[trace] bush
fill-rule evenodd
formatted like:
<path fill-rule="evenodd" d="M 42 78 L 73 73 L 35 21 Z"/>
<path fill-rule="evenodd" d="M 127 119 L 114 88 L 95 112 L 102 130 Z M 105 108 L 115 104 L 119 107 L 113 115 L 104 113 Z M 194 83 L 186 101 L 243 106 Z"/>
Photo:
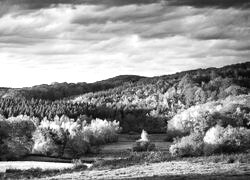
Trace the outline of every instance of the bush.
<path fill-rule="evenodd" d="M 35 143 L 33 149 L 33 153 L 37 153 L 46 155 L 57 156 L 62 156 L 67 143 L 69 137 L 68 137 L 70 132 L 73 133 L 75 127 L 72 125 L 76 125 L 72 122 L 74 121 L 68 118 L 66 119 L 63 115 L 60 120 L 58 117 L 55 117 L 54 121 L 49 121 L 45 118 L 38 127 L 35 132 L 33 136 L 33 139 Z"/>
<path fill-rule="evenodd" d="M 138 141 L 134 143 L 132 147 L 132 150 L 137 152 L 148 151 L 152 151 L 156 149 L 155 144 L 152 143 L 148 141 Z"/>
<path fill-rule="evenodd" d="M 242 95 L 240 96 L 232 96 L 227 98 L 223 100 L 215 101 L 200 105 L 193 106 L 186 110 L 174 116 L 168 123 L 168 129 L 167 133 L 170 132 L 170 136 L 183 136 L 195 132 L 205 134 L 207 130 L 216 125 L 216 124 L 220 124 L 221 126 L 226 127 L 230 125 L 234 127 L 250 127 L 250 95 Z"/>
<path fill-rule="evenodd" d="M 29 116 L 20 116 L 16 117 L 12 117 L 7 119 L 1 119 L 0 122 L 1 137 L 0 142 L 1 153 L 0 158 L 3 159 L 8 160 L 17 159 L 30 153 L 32 149 L 33 143 L 32 138 L 32 134 L 35 130 L 35 121 L 36 119 L 28 117 Z"/>
<path fill-rule="evenodd" d="M 38 128 L 33 135 L 34 145 L 32 151 L 32 153 L 45 155 L 50 156 L 59 156 L 59 155 L 61 151 L 60 147 L 55 143 L 50 133 L 51 130 L 49 129 L 43 129 L 40 127 L 38 127 Z"/>
<path fill-rule="evenodd" d="M 250 149 L 250 130 L 248 129 L 250 125 L 250 95 L 242 95 L 240 96 L 231 96 L 223 100 L 211 102 L 201 105 L 194 106 L 180 113 L 170 120 L 168 126 L 168 139 L 169 139 L 175 136 L 183 136 L 186 134 L 190 134 L 190 135 L 177 140 L 174 145 L 170 146 L 170 151 L 173 156 L 195 156 L 203 154 L 208 155 L 216 153 L 228 153 L 246 151 L 244 150 Z"/>
<path fill-rule="evenodd" d="M 250 148 L 250 130 L 242 127 L 233 128 L 232 126 L 227 126 L 229 127 L 224 128 L 218 125 L 208 130 L 204 138 L 205 147 L 204 149 L 204 153 L 210 155 L 210 154 L 219 153 L 225 153 L 240 152 L 245 151 Z"/>
<path fill-rule="evenodd" d="M 94 119 L 96 120 L 92 120 L 90 124 L 88 124 L 85 122 L 83 122 L 81 132 L 83 135 L 85 140 L 91 144 L 92 145 L 99 145 L 112 142 L 116 142 L 118 139 L 118 133 L 120 130 L 119 122 L 115 121 L 110 121 L 98 119 Z"/>
<path fill-rule="evenodd" d="M 250 149 L 250 130 L 243 127 L 237 127 L 235 128 L 229 125 L 229 126 L 225 128 L 219 125 L 217 125 L 209 129 L 204 136 L 200 133 L 192 133 L 191 135 L 183 137 L 179 139 L 175 140 L 175 144 L 171 145 L 169 150 L 173 157 L 174 156 L 183 157 L 188 156 L 192 156 L 209 155 L 221 153 L 228 153 L 243 152 Z"/>
<path fill-rule="evenodd" d="M 73 170 L 84 170 L 88 168 L 80 159 L 75 159 L 72 161 L 74 164 Z"/>
<path fill-rule="evenodd" d="M 141 138 L 134 143 L 132 147 L 132 150 L 137 152 L 146 151 L 152 151 L 156 149 L 155 146 L 156 145 L 150 142 L 148 133 L 144 130 L 142 130 L 141 137 Z"/>
<path fill-rule="evenodd" d="M 0 120 L 0 155 L 2 155 L 8 152 L 7 151 L 8 148 L 5 142 L 5 140 L 9 137 L 8 132 L 6 126 L 7 128 L 7 122 L 2 120 Z"/>
<path fill-rule="evenodd" d="M 91 149 L 90 146 L 93 145 L 98 145 L 116 141 L 118 140 L 118 134 L 117 134 L 120 129 L 119 122 L 113 121 L 113 122 L 105 120 L 97 119 L 93 120 L 89 123 L 85 120 L 81 120 L 79 119 L 76 121 L 65 116 L 63 116 L 60 118 L 56 116 L 53 121 L 49 121 L 45 119 L 41 122 L 33 136 L 33 139 L 35 143 L 33 150 L 34 153 L 56 156 L 62 156 L 71 158 L 78 157 L 83 155 Z"/>
<path fill-rule="evenodd" d="M 198 156 L 202 155 L 203 151 L 203 142 L 200 134 L 196 134 L 194 133 L 184 137 L 175 140 L 175 144 L 171 145 L 169 150 L 172 156 L 182 157 L 193 156 Z"/>
<path fill-rule="evenodd" d="M 184 136 L 188 135 L 188 133 L 184 133 L 178 130 L 168 130 L 166 136 L 166 138 L 164 140 L 168 142 L 173 142 L 175 138 L 180 138 Z"/>
<path fill-rule="evenodd" d="M 70 138 L 68 142 L 65 150 L 67 150 L 64 153 L 64 157 L 79 157 L 85 154 L 91 150 L 90 145 L 88 142 L 83 140 L 84 139 L 83 135 L 79 133 L 79 134 L 76 135 L 71 138 Z"/>
<path fill-rule="evenodd" d="M 166 153 L 159 151 L 152 151 L 150 152 L 149 152 L 145 158 L 144 158 L 146 162 L 153 163 L 167 161 L 172 160 L 172 159 L 169 154 L 170 153 Z"/>

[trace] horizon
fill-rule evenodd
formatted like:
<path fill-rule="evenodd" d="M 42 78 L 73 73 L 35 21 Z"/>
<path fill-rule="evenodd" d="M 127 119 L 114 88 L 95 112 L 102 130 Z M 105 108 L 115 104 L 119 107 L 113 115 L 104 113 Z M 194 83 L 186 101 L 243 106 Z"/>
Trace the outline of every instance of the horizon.
<path fill-rule="evenodd" d="M 121 76 L 139 76 L 143 78 L 150 78 L 159 77 L 167 75 L 173 75 L 179 73 L 185 72 L 188 71 L 202 70 L 211 69 L 209 68 L 214 68 L 219 69 L 227 66 L 241 64 L 241 62 L 238 63 L 228 64 L 218 67 L 210 66 L 212 67 L 199 68 L 191 69 L 182 71 L 178 71 L 170 74 L 164 74 L 153 76 L 143 76 L 135 74 L 122 74 L 106 78 L 107 79 L 101 79 L 96 81 L 90 82 L 81 81 L 77 82 L 66 82 L 68 81 L 57 82 L 57 81 L 49 83 L 35 84 L 31 86 L 16 87 L 12 87 L 0 86 L 0 88 L 6 88 L 17 89 L 28 88 L 41 85 L 53 85 L 55 83 L 61 84 L 64 83 L 71 84 L 71 83 L 75 84 L 80 83 L 85 83 L 89 84 L 98 82 L 107 80 Z M 245 63 L 250 63 L 250 61 L 245 61 L 247 62 L 242 62 Z"/>
<path fill-rule="evenodd" d="M 182 1 L 178 0 L 94 0 L 52 0 L 48 1 L 32 0 L 13 1 L 2 0 L 0 4 L 0 87 L 14 88 L 29 87 L 41 84 L 50 84 L 54 82 L 63 82 L 72 83 L 83 82 L 92 83 L 125 74 L 152 77 L 173 74 L 179 72 L 201 68 L 220 67 L 233 64 L 249 62 L 250 54 L 250 13 L 249 9 L 250 3 L 245 0 L 239 0 L 235 2 L 231 0 L 217 2 L 208 0 L 200 2 L 193 0 Z"/>

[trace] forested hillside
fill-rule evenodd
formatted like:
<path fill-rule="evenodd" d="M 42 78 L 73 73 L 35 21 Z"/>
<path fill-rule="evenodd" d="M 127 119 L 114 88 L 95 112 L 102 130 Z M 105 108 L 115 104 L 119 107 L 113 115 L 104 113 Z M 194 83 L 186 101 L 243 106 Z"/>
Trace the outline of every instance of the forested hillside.
<path fill-rule="evenodd" d="M 73 102 L 81 103 L 85 103 L 96 106 L 102 113 L 102 117 L 109 117 L 121 121 L 122 127 L 127 130 L 137 130 L 143 127 L 151 131 L 163 131 L 162 127 L 166 126 L 168 120 L 172 118 L 176 114 L 194 105 L 206 103 L 207 102 L 225 98 L 229 96 L 236 96 L 242 94 L 248 94 L 250 86 L 250 63 L 243 63 L 245 64 L 240 64 L 228 66 L 218 69 L 214 68 L 193 70 L 164 76 L 142 79 L 137 82 L 105 91 L 85 94 L 74 99 Z"/>
<path fill-rule="evenodd" d="M 195 105 L 203 104 L 212 101 L 223 99 L 230 96 L 236 96 L 250 93 L 250 62 L 246 63 L 227 66 L 218 69 L 214 68 L 193 70 L 169 75 L 149 78 L 145 78 L 138 76 L 120 76 L 91 84 L 81 83 L 76 84 L 56 83 L 52 85 L 43 85 L 16 90 L 2 88 L 0 92 L 3 98 L 0 101 L 0 113 L 6 117 L 17 116 L 21 114 L 38 117 L 40 119 L 46 117 L 51 120 L 57 115 L 60 116 L 65 115 L 71 118 L 77 119 L 80 115 L 85 115 L 89 117 L 114 120 L 118 120 L 123 128 L 123 132 L 147 130 L 147 131 L 157 133 L 162 132 L 166 132 L 168 121 L 177 114 Z M 13 96 L 8 96 L 6 92 L 12 92 Z"/>
<path fill-rule="evenodd" d="M 132 83 L 137 81 L 143 78 L 144 77 L 139 76 L 129 75 L 122 75 L 116 77 L 101 81 L 100 81 L 93 83 L 87 83 L 83 82 L 79 83 L 58 83 L 56 82 L 49 85 L 47 84 L 37 85 L 32 87 L 28 87 L 16 89 L 6 88 L 0 88 L 0 97 L 23 97 L 27 99 L 33 99 L 31 98 L 38 99 L 53 100 L 57 100 L 69 97 L 86 93 L 90 92 L 94 92 L 102 90 L 106 90 L 112 88 L 128 83 Z"/>

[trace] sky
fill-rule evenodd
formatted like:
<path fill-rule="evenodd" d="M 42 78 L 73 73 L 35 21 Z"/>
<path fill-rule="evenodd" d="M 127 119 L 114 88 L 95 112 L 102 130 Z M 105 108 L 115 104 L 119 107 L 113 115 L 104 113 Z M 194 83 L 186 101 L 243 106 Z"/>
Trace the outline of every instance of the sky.
<path fill-rule="evenodd" d="M 164 75 L 191 69 L 213 67 L 221 67 L 225 65 L 250 61 L 250 5 L 249 0 L 119 0 L 0 0 L 0 87 L 24 87 L 53 82 L 92 82 L 120 75 L 130 74 L 146 76 L 155 76 Z"/>

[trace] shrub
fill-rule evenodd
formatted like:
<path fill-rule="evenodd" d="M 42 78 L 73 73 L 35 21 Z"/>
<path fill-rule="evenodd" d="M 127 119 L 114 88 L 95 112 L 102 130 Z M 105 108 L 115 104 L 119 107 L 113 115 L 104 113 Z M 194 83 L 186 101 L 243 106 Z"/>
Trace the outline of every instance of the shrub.
<path fill-rule="evenodd" d="M 72 119 L 67 118 L 69 117 L 63 116 L 60 118 L 56 116 L 54 119 L 54 121 L 50 121 L 45 118 L 42 120 L 36 131 L 33 135 L 34 145 L 33 149 L 33 153 L 37 153 L 46 155 L 57 156 L 62 156 L 67 145 L 70 139 L 73 139 L 76 135 L 79 130 L 79 124 Z"/>
<path fill-rule="evenodd" d="M 172 156 L 182 157 L 193 156 L 198 156 L 202 154 L 203 152 L 203 142 L 201 136 L 201 134 L 193 133 L 188 136 L 183 137 L 175 140 L 175 144 L 171 145 L 169 150 Z"/>
<path fill-rule="evenodd" d="M 48 179 L 48 177 L 49 177 L 61 174 L 76 172 L 81 171 L 87 169 L 87 166 L 82 163 L 79 161 L 73 161 L 74 165 L 73 168 L 57 169 L 49 169 L 33 168 L 25 170 L 19 169 L 6 169 L 6 172 L 2 174 L 1 172 L 0 174 L 0 178 L 5 179 L 35 179 L 39 178 Z"/>
<path fill-rule="evenodd" d="M 35 143 L 33 149 L 33 153 L 37 153 L 47 155 L 58 156 L 62 156 L 65 147 L 67 142 L 68 134 L 68 129 L 64 129 L 65 126 L 63 126 L 65 122 L 61 117 L 61 121 L 58 117 L 55 117 L 54 121 L 50 121 L 46 119 L 46 118 L 41 121 L 41 123 L 36 130 L 33 136 L 33 139 Z M 70 126 L 67 127 L 70 128 Z"/>
<path fill-rule="evenodd" d="M 72 161 L 74 164 L 73 170 L 83 170 L 87 169 L 87 166 L 79 159 L 75 159 Z"/>
<path fill-rule="evenodd" d="M 54 141 L 52 137 L 51 135 L 50 137 L 50 130 L 48 129 L 43 129 L 40 127 L 38 127 L 38 128 L 33 135 L 34 145 L 32 151 L 33 153 L 38 154 L 53 156 L 59 156 L 61 150 L 58 148 L 60 148 Z"/>
<path fill-rule="evenodd" d="M 141 139 L 137 140 L 135 143 L 134 145 L 133 143 L 132 150 L 137 152 L 146 151 L 151 151 L 155 150 L 155 144 L 151 143 L 149 139 L 148 134 L 145 130 L 142 130 L 141 137 Z"/>
<path fill-rule="evenodd" d="M 5 159 L 9 160 L 13 159 L 17 159 L 30 153 L 32 149 L 33 143 L 32 138 L 32 134 L 35 130 L 35 118 L 31 118 L 27 116 L 20 116 L 16 117 L 12 117 L 7 119 L 1 119 L 0 122 L 1 137 L 0 141 L 1 155 L 1 159 Z"/>
<path fill-rule="evenodd" d="M 191 135 L 180 138 L 182 139 L 177 139 L 173 145 L 171 146 L 169 150 L 172 156 L 184 157 L 185 156 L 190 156 L 209 155 L 221 153 L 226 153 L 243 152 L 250 149 L 250 130 L 243 127 L 233 127 L 229 125 L 225 128 L 219 125 L 217 125 L 209 129 L 204 136 L 200 133 L 192 133 Z"/>
<path fill-rule="evenodd" d="M 92 145 L 98 145 L 107 143 L 114 142 L 118 140 L 118 133 L 120 130 L 119 122 L 115 121 L 110 121 L 98 119 L 94 119 L 96 120 L 92 120 L 90 124 L 88 124 L 85 122 L 83 122 L 81 132 L 83 135 L 85 140 L 91 144 Z"/>
<path fill-rule="evenodd" d="M 142 138 L 138 141 L 149 141 L 148 133 L 144 130 L 142 130 L 141 137 Z"/>
<path fill-rule="evenodd" d="M 242 95 L 240 96 L 231 96 L 223 100 L 215 101 L 200 105 L 193 106 L 186 110 L 174 116 L 168 123 L 168 129 L 167 133 L 170 135 L 169 140 L 174 136 L 184 136 L 191 133 L 196 132 L 203 134 L 205 134 L 207 130 L 213 127 L 217 124 L 219 124 L 224 127 L 230 125 L 234 127 L 249 127 L 250 123 L 250 95 Z"/>
<path fill-rule="evenodd" d="M 147 151 L 151 151 L 155 150 L 155 144 L 152 143 L 148 141 L 138 141 L 134 143 L 132 147 L 132 150 L 138 152 Z"/>
<path fill-rule="evenodd" d="M 166 134 L 166 138 L 164 140 L 168 142 L 170 142 L 174 141 L 175 138 L 178 138 L 188 135 L 188 133 L 184 133 L 178 130 L 168 130 Z"/>
<path fill-rule="evenodd" d="M 0 121 L 0 155 L 2 155 L 6 153 L 8 148 L 6 144 L 5 145 L 5 140 L 9 137 L 8 132 L 6 126 L 7 128 L 7 123 L 5 120 L 4 122 L 2 118 Z"/>
<path fill-rule="evenodd" d="M 171 132 L 172 135 L 184 136 L 190 133 L 196 131 L 194 130 L 202 131 L 206 130 L 211 123 L 212 125 L 212 121 L 216 122 L 216 121 L 210 118 L 209 115 L 210 114 L 215 112 L 215 109 L 213 109 L 214 104 L 208 103 L 206 104 L 206 108 L 203 107 L 203 105 L 194 106 L 173 117 L 169 122 L 168 125 L 168 131 L 166 132 Z"/>
<path fill-rule="evenodd" d="M 89 151 L 90 151 L 91 147 L 90 149 L 90 144 L 86 141 L 83 140 L 84 138 L 82 134 L 80 133 L 70 138 L 67 145 L 65 150 L 69 150 L 65 152 L 64 151 L 64 156 L 69 157 L 79 157 L 85 154 Z"/>
<path fill-rule="evenodd" d="M 107 143 L 117 141 L 118 137 L 118 132 L 120 129 L 119 122 L 115 121 L 112 122 L 110 121 L 98 119 L 93 120 L 89 123 L 85 120 L 81 120 L 79 119 L 76 121 L 65 116 L 63 116 L 60 118 L 56 116 L 53 121 L 49 121 L 45 119 L 41 122 L 33 136 L 35 144 L 33 150 L 34 153 L 38 153 L 48 155 L 70 157 L 69 158 L 78 157 L 82 155 L 91 150 L 90 145 L 98 145 Z"/>
<path fill-rule="evenodd" d="M 234 128 L 231 126 L 224 128 L 218 125 L 208 130 L 204 138 L 205 148 L 204 150 L 205 154 L 224 153 L 228 153 L 244 151 L 250 148 L 250 130 L 242 127 L 238 127 Z"/>
<path fill-rule="evenodd" d="M 161 151 L 152 151 L 150 152 L 149 152 L 145 158 L 145 161 L 151 163 L 161 162 L 166 161 L 172 160 L 172 159 L 169 154 L 170 153 L 165 153 Z"/>

